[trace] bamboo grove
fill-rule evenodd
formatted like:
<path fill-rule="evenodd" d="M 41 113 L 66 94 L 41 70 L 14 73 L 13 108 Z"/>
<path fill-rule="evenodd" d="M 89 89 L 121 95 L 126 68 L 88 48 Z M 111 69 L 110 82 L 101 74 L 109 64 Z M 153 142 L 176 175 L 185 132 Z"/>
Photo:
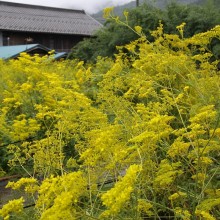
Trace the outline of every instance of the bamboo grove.
<path fill-rule="evenodd" d="M 220 73 L 217 67 L 219 61 L 214 59 L 210 47 L 212 40 L 220 38 L 220 25 L 204 33 L 197 34 L 189 38 L 184 38 L 184 23 L 177 27 L 178 35 L 164 34 L 162 22 L 157 29 L 150 33 L 155 41 L 149 42 L 143 33 L 141 27 L 137 26 L 133 30 L 140 38 L 122 47 L 118 47 L 119 52 L 114 59 L 99 57 L 96 64 L 85 64 L 78 60 L 54 62 L 53 55 L 41 57 L 22 54 L 18 60 L 0 61 L 0 91 L 1 173 L 22 173 L 24 177 L 16 182 L 10 182 L 7 187 L 17 190 L 23 190 L 25 196 L 8 202 L 0 211 L 2 219 L 14 219 L 25 214 L 23 207 L 26 199 L 30 197 L 34 202 L 33 215 L 28 218 L 45 220 L 78 219 L 163 219 L 205 219 L 209 220 L 220 219 L 220 168 L 219 164 L 220 154 Z M 106 9 L 106 16 L 111 16 L 111 9 Z"/>

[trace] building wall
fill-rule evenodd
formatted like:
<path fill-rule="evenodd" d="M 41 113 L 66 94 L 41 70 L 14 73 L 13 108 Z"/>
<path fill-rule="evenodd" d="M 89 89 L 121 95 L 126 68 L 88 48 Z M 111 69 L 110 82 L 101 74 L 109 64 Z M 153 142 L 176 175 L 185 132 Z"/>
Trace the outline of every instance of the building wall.
<path fill-rule="evenodd" d="M 75 45 L 84 38 L 84 36 L 72 35 L 65 35 L 59 34 L 61 35 L 54 34 L 34 33 L 14 32 L 4 32 L 3 35 L 3 44 L 4 46 L 9 45 L 14 45 L 33 44 L 42 44 L 42 45 L 55 50 L 59 52 L 69 52 L 74 45 Z"/>

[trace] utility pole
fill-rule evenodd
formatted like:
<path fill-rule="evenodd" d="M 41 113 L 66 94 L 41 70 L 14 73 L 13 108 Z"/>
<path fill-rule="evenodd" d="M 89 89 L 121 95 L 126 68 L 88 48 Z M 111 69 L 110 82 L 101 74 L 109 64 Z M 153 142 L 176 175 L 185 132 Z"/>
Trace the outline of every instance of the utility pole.
<path fill-rule="evenodd" d="M 136 7 L 140 6 L 139 5 L 139 0 L 136 0 Z"/>

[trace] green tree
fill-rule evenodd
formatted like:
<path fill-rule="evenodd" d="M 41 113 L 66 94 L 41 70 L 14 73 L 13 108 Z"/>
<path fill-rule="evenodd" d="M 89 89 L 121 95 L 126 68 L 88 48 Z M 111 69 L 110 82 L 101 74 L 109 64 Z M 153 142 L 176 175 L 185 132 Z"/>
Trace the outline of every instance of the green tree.
<path fill-rule="evenodd" d="M 100 29 L 92 39 L 86 39 L 75 46 L 72 51 L 69 57 L 72 58 L 77 58 L 81 60 L 95 62 L 98 56 L 107 57 L 113 57 L 118 52 L 116 46 L 120 46 L 125 45 L 138 38 L 138 35 L 131 30 L 136 26 L 141 26 L 144 34 L 147 36 L 148 40 L 153 41 L 150 31 L 155 30 L 161 20 L 164 25 L 164 32 L 170 34 L 178 34 L 177 26 L 184 22 L 186 23 L 184 30 L 184 37 L 190 37 L 197 33 L 200 33 L 209 30 L 220 23 L 220 9 L 215 5 L 217 1 L 208 1 L 201 5 L 182 5 L 172 2 L 163 10 L 148 4 L 143 4 L 139 7 L 129 10 L 126 18 L 124 15 L 119 19 L 127 24 L 127 26 L 121 25 L 121 23 L 114 20 L 106 20 L 104 27 Z M 212 49 L 216 44 L 217 40 L 211 45 Z"/>
<path fill-rule="evenodd" d="M 187 37 L 193 36 L 195 34 L 203 32 L 209 30 L 220 23 L 220 18 L 219 14 L 220 10 L 216 7 L 212 1 L 210 1 L 205 4 L 201 5 L 180 5 L 176 3 L 172 3 L 168 5 L 165 11 L 164 15 L 165 32 L 170 33 L 177 33 L 177 31 L 175 27 L 184 22 L 186 23 L 185 31 L 184 32 L 184 36 Z"/>
<path fill-rule="evenodd" d="M 109 57 L 113 57 L 115 53 L 117 53 L 116 45 L 121 46 L 127 44 L 132 41 L 138 38 L 139 36 L 127 27 L 116 22 L 111 20 L 107 20 L 103 28 L 98 31 L 95 35 L 95 38 L 90 39 L 86 39 L 78 44 L 73 48 L 69 58 L 77 58 L 86 61 L 90 61 L 94 62 L 98 56 Z M 128 16 L 127 21 L 129 26 L 132 28 L 137 25 L 142 27 L 145 34 L 150 38 L 150 31 L 155 29 L 158 26 L 159 20 L 163 19 L 161 10 L 147 4 L 143 4 L 142 6 L 128 11 Z M 119 19 L 126 22 L 126 18 L 123 16 Z"/>

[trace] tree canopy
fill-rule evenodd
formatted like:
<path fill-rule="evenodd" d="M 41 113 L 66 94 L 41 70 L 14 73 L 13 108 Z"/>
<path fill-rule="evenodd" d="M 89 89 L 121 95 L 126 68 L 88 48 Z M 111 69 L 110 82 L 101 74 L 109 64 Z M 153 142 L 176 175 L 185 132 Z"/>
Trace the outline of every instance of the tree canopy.
<path fill-rule="evenodd" d="M 167 34 L 174 34 L 178 33 L 177 26 L 184 22 L 186 23 L 184 30 L 184 37 L 190 37 L 194 35 L 208 30 L 214 27 L 215 25 L 220 24 L 220 9 L 214 5 L 219 3 L 212 1 L 208 1 L 201 5 L 182 5 L 172 2 L 164 9 L 160 9 L 145 3 L 136 8 L 128 10 L 128 14 L 126 18 L 123 14 L 120 18 L 121 21 L 127 22 L 128 26 L 134 28 L 134 26 L 141 26 L 144 33 L 151 40 L 153 40 L 150 34 L 151 31 L 156 29 L 161 20 L 164 25 L 164 29 Z M 95 62 L 98 56 L 107 57 L 113 57 L 117 51 L 116 46 L 125 45 L 138 38 L 138 35 L 134 33 L 131 29 L 123 25 L 119 22 L 107 19 L 104 25 L 104 27 L 99 30 L 92 39 L 85 39 L 79 43 L 73 48 L 69 58 L 76 58 L 81 60 Z"/>

